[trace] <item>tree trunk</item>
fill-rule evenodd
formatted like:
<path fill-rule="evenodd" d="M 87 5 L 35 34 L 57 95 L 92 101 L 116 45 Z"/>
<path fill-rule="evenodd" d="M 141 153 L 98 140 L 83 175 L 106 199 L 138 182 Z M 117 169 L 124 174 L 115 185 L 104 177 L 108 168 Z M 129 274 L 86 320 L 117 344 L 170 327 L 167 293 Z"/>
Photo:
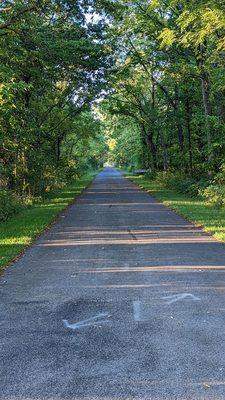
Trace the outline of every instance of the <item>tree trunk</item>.
<path fill-rule="evenodd" d="M 159 136 L 161 144 L 163 155 L 163 167 L 164 171 L 167 171 L 169 166 L 168 157 L 168 155 L 166 146 L 163 135 L 159 130 Z"/>
<path fill-rule="evenodd" d="M 146 143 L 150 150 L 152 157 L 152 167 L 154 172 L 156 169 L 156 163 L 157 165 L 156 158 L 156 149 L 155 145 L 153 141 L 153 136 L 152 134 L 148 132 L 146 136 Z"/>
<path fill-rule="evenodd" d="M 210 82 L 209 75 L 205 67 L 205 65 L 207 54 L 207 40 L 205 40 L 203 44 L 199 46 L 198 51 L 196 55 L 196 59 L 200 74 L 201 85 L 202 91 L 202 97 L 205 116 L 205 125 L 207 142 L 208 152 L 207 156 L 209 164 L 213 163 L 212 162 L 213 157 L 212 146 L 212 141 L 210 128 L 209 117 L 212 116 L 212 106 L 210 100 Z"/>
<path fill-rule="evenodd" d="M 186 99 L 185 103 L 186 113 L 186 121 L 187 133 L 188 145 L 189 163 L 189 171 L 192 176 L 193 173 L 193 156 L 192 149 L 191 132 L 191 128 L 190 124 L 191 118 L 191 109 L 190 105 L 189 96 L 187 92 L 186 95 Z"/>
<path fill-rule="evenodd" d="M 142 125 L 142 135 L 147 146 L 150 150 L 150 151 L 152 158 L 152 166 L 153 172 L 156 168 L 156 149 L 153 140 L 153 134 L 151 132 L 147 131 L 144 125 Z"/>
<path fill-rule="evenodd" d="M 207 140 L 208 152 L 208 162 L 211 163 L 212 161 L 213 156 L 212 149 L 212 142 L 210 129 L 209 118 L 212 114 L 212 108 L 210 100 L 210 89 L 209 76 L 207 72 L 202 68 L 201 73 L 201 77 L 202 95 L 204 108 L 205 116 L 205 123 Z"/>
<path fill-rule="evenodd" d="M 62 139 L 60 138 L 62 137 L 57 137 L 56 144 L 56 160 L 58 164 L 60 160 L 61 151 L 61 147 L 60 149 Z"/>
<path fill-rule="evenodd" d="M 175 99 L 174 106 L 176 122 L 178 135 L 178 141 L 179 147 L 181 154 L 183 154 L 184 146 L 184 140 L 183 129 L 179 113 L 179 91 L 177 83 L 175 86 Z"/>

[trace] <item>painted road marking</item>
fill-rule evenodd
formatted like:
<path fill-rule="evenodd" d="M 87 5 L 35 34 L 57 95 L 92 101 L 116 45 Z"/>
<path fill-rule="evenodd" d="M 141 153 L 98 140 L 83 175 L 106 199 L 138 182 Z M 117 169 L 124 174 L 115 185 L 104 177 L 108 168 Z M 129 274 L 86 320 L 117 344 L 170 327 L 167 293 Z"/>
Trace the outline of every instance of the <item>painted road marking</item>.
<path fill-rule="evenodd" d="M 98 325 L 109 322 L 109 320 L 104 318 L 109 318 L 111 315 L 108 313 L 100 313 L 100 314 L 82 321 L 77 322 L 73 324 L 71 324 L 67 321 L 69 320 L 62 320 L 65 327 L 71 329 L 75 330 L 84 327 Z"/>
<path fill-rule="evenodd" d="M 133 301 L 133 316 L 135 321 L 138 322 L 142 321 L 143 320 L 141 316 L 141 302 L 140 300 L 137 300 Z"/>
<path fill-rule="evenodd" d="M 168 296 L 163 297 L 162 299 L 167 300 L 169 300 L 165 303 L 168 304 L 168 305 L 178 301 L 180 301 L 184 299 L 188 298 L 192 300 L 197 301 L 201 299 L 190 293 L 182 293 L 180 294 L 176 294 Z"/>

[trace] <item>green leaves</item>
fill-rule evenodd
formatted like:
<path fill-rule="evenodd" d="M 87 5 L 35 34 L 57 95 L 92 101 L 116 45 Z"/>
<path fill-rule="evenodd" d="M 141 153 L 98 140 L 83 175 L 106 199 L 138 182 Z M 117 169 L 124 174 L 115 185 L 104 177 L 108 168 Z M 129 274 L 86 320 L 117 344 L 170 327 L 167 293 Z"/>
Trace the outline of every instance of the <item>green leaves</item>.
<path fill-rule="evenodd" d="M 0 42 L 2 58 L 0 69 L 1 84 L 0 89 L 0 147 L 1 153 L 0 162 L 5 172 L 3 185 L 21 194 L 31 193 L 37 195 L 42 192 L 48 187 L 52 187 L 57 180 L 55 175 L 59 173 L 59 165 L 67 177 L 67 166 L 71 163 L 71 159 L 76 158 L 76 164 L 74 171 L 78 169 L 78 164 L 83 163 L 83 159 L 87 160 L 81 151 L 78 159 L 72 151 L 69 159 L 62 148 L 66 145 L 67 139 L 73 137 L 75 143 L 78 138 L 86 147 L 90 137 L 89 126 L 84 122 L 80 130 L 75 121 L 85 121 L 85 113 L 80 120 L 79 115 L 85 111 L 92 115 L 91 105 L 99 96 L 105 84 L 105 72 L 109 65 L 107 52 L 103 42 L 104 30 L 104 24 L 100 21 L 90 25 L 85 24 L 85 13 L 90 5 L 93 13 L 95 8 L 95 1 L 84 2 L 76 0 L 46 0 L 25 2 L 21 0 L 12 1 L 5 0 L 2 5 L 0 25 Z"/>
<path fill-rule="evenodd" d="M 161 33 L 160 33 L 158 37 L 161 42 L 161 43 L 160 47 L 168 49 L 172 44 L 176 42 L 176 38 L 175 31 L 171 29 L 167 28 L 164 28 Z"/>
<path fill-rule="evenodd" d="M 117 12 L 112 12 L 113 21 L 110 27 L 108 36 L 111 47 L 115 49 L 114 56 L 117 68 L 111 78 L 113 90 L 108 107 L 108 112 L 114 114 L 123 121 L 117 140 L 117 150 L 126 159 L 124 142 L 119 148 L 120 139 L 127 130 L 127 126 L 131 121 L 136 126 L 141 140 L 145 146 L 145 150 L 149 155 L 149 164 L 151 168 L 164 169 L 173 168 L 193 174 L 214 174 L 224 159 L 225 104 L 224 75 L 224 60 L 225 26 L 224 2 L 209 1 L 161 0 L 149 0 L 134 1 L 120 0 L 119 4 L 125 7 L 118 18 Z"/>

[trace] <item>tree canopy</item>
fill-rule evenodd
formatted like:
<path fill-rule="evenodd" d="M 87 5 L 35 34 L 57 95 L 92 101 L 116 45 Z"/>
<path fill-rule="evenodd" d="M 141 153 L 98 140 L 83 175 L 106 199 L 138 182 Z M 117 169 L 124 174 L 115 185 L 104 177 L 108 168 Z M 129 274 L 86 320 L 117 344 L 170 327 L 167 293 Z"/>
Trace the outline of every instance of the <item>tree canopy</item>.
<path fill-rule="evenodd" d="M 86 162 L 88 162 L 88 154 L 87 138 L 99 140 L 99 128 L 91 111 L 92 104 L 100 95 L 105 83 L 105 72 L 108 62 L 107 50 L 103 42 L 103 35 L 104 27 L 102 22 L 94 23 L 88 22 L 86 17 L 88 10 L 92 10 L 95 4 L 79 1 L 56 1 L 52 0 L 34 1 L 2 1 L 1 7 L 0 32 L 1 62 L 0 71 L 1 81 L 0 90 L 1 108 L 0 112 L 1 128 L 0 150 L 1 172 L 1 179 L 8 188 L 15 189 L 19 192 L 37 194 L 60 179 L 66 179 L 65 175 L 72 164 L 79 167 L 78 153 L 85 153 Z M 76 172 L 78 168 L 74 168 L 70 173 Z M 70 147 L 68 151 L 64 150 Z"/>
<path fill-rule="evenodd" d="M 109 112 L 113 112 L 120 121 L 129 119 L 134 125 L 134 133 L 138 126 L 141 139 L 150 155 L 150 167 L 154 170 L 173 168 L 182 170 L 190 174 L 203 174 L 210 171 L 215 173 L 224 160 L 225 150 L 225 91 L 224 59 L 225 41 L 225 15 L 223 2 L 208 1 L 156 0 L 149 1 L 145 0 L 131 1 L 122 0 L 116 2 L 110 2 L 106 4 L 111 13 L 111 22 L 108 35 L 113 50 L 115 66 L 115 71 L 111 77 L 112 87 L 112 95 L 107 99 Z M 144 163 L 149 158 L 143 158 Z"/>
<path fill-rule="evenodd" d="M 225 24 L 224 1 L 174 0 L 87 0 L 2 0 L 0 8 L 0 44 L 1 52 L 0 75 L 0 186 L 16 191 L 19 195 L 38 195 L 74 177 L 89 166 L 96 167 L 103 164 L 107 159 L 121 166 L 145 167 L 152 171 L 169 170 L 178 170 L 190 175 L 215 175 L 225 160 Z"/>

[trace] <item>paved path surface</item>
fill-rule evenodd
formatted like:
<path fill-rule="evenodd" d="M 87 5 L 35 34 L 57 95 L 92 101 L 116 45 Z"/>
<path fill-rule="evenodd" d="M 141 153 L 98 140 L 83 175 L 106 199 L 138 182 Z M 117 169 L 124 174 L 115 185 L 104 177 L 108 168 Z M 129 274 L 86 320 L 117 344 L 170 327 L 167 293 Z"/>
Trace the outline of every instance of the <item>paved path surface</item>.
<path fill-rule="evenodd" d="M 70 400 L 171 399 L 216 399 L 225 399 L 225 245 L 217 242 L 189 223 L 153 199 L 114 170 L 107 169 L 100 173 L 93 183 L 65 213 L 51 229 L 40 237 L 19 261 L 9 268 L 0 280 L 0 399 L 31 400 L 47 399 Z"/>

